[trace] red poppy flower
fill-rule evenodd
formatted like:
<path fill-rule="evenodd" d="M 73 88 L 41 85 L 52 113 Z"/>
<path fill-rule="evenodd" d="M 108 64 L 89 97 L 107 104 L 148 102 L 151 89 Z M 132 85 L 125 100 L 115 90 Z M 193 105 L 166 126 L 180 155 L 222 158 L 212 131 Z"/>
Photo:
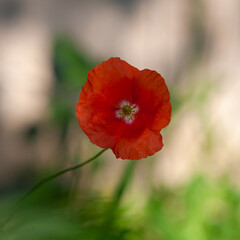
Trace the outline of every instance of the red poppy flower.
<path fill-rule="evenodd" d="M 76 109 L 79 125 L 89 138 L 91 142 L 103 148 L 111 148 L 117 158 L 137 160 L 152 155 L 161 149 L 163 145 L 160 131 L 169 124 L 171 115 L 170 95 L 164 80 L 161 75 L 154 71 L 146 69 L 141 71 L 119 58 L 112 58 L 98 65 L 89 72 L 86 84 L 83 86 Z"/>

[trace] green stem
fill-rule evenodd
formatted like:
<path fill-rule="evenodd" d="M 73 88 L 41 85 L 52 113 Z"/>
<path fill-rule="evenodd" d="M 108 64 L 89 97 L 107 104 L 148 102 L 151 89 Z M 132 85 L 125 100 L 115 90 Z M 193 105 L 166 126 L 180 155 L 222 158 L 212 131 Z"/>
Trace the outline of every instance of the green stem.
<path fill-rule="evenodd" d="M 75 165 L 75 166 L 64 169 L 52 175 L 45 178 L 39 182 L 29 190 L 26 194 L 22 196 L 16 204 L 14 209 L 12 210 L 10 214 L 2 225 L 0 229 L 0 231 L 2 231 L 6 225 L 12 218 L 17 212 L 20 208 L 23 202 L 34 192 L 43 185 L 51 180 L 60 176 L 67 172 L 75 170 L 89 163 L 94 160 L 98 157 L 104 152 L 109 148 L 107 148 L 102 150 L 98 153 L 98 154 L 82 163 Z"/>

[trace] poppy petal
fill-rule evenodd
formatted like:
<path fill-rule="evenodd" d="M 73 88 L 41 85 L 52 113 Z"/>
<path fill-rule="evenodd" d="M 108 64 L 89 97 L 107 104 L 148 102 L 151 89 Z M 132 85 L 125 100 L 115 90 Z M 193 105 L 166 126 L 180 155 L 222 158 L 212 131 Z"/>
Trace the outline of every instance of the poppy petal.
<path fill-rule="evenodd" d="M 77 116 L 79 124 L 82 129 L 88 136 L 91 142 L 103 148 L 108 148 L 114 146 L 120 137 L 121 129 L 123 124 L 120 120 L 115 117 L 114 113 L 113 108 L 109 102 L 102 96 L 97 94 L 91 93 L 87 98 L 83 98 L 78 102 L 76 110 L 77 110 Z"/>
<path fill-rule="evenodd" d="M 121 138 L 117 143 L 112 149 L 117 158 L 136 160 L 143 158 L 145 158 L 152 155 L 158 151 L 163 147 L 162 139 L 162 135 L 158 132 L 153 131 L 147 128 L 142 134 L 142 135 L 137 138 L 131 139 Z"/>
<path fill-rule="evenodd" d="M 100 64 L 91 70 L 88 75 L 88 80 L 92 86 L 92 91 L 95 93 L 101 94 L 111 101 L 113 105 L 118 104 L 121 100 L 126 99 L 131 100 L 132 96 L 132 80 L 135 74 L 140 71 L 119 58 L 110 58 L 109 60 Z"/>
<path fill-rule="evenodd" d="M 166 126 L 167 126 L 170 120 L 171 112 L 171 105 L 169 100 L 170 98 L 169 92 L 165 83 L 165 81 L 161 75 L 155 71 L 146 69 L 141 71 L 135 76 L 134 81 L 134 101 L 138 104 L 141 111 L 139 111 L 139 116 L 147 123 L 149 128 L 153 130 L 157 130 L 159 131 Z"/>
<path fill-rule="evenodd" d="M 154 120 L 150 126 L 150 129 L 157 131 L 159 131 L 168 125 L 171 119 L 171 105 L 170 101 L 165 101 L 158 110 L 155 116 Z"/>

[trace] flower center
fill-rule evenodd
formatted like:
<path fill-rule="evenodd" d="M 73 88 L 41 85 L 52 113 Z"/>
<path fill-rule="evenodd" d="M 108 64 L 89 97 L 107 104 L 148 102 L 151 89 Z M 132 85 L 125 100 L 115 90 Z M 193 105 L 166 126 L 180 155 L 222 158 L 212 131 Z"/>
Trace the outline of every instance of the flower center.
<path fill-rule="evenodd" d="M 132 111 L 132 110 L 131 106 L 127 105 L 125 105 L 122 109 L 123 114 L 128 115 L 130 115 Z"/>
<path fill-rule="evenodd" d="M 125 123 L 130 124 L 135 120 L 135 114 L 139 111 L 139 107 L 135 104 L 131 104 L 130 102 L 126 100 L 122 100 L 117 106 L 118 110 L 116 110 L 116 117 L 125 121 Z"/>

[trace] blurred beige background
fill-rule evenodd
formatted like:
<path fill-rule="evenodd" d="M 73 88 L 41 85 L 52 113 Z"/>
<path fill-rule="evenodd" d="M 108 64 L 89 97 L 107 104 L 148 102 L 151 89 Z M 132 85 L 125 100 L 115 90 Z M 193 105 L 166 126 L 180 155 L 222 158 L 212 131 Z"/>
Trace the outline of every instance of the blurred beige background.
<path fill-rule="evenodd" d="M 147 68 L 156 70 L 162 74 L 169 86 L 175 111 L 170 124 L 163 134 L 165 148 L 154 156 L 154 181 L 173 186 L 183 183 L 195 172 L 207 172 L 212 178 L 229 174 L 235 183 L 239 183 L 240 159 L 240 66 L 240 2 L 236 0 L 211 0 L 138 0 L 90 0 L 86 1 L 68 0 L 0 0 L 0 186 L 6 186 L 17 180 L 16 175 L 29 164 L 40 167 L 54 163 L 59 150 L 59 144 L 55 133 L 43 128 L 39 139 L 29 144 L 22 140 L 22 131 L 29 125 L 46 121 L 50 96 L 55 83 L 51 62 L 52 42 L 56 34 L 63 33 L 71 37 L 77 45 L 87 53 L 90 58 L 105 60 L 112 56 L 118 56 L 140 69 Z M 83 153 L 85 158 L 99 150 L 90 144 L 88 139 L 81 131 L 76 121 L 71 126 L 68 132 L 68 146 L 66 150 L 70 154 L 77 152 Z M 115 183 L 114 178 L 126 162 L 116 158 L 109 150 L 108 155 L 108 164 L 104 172 L 99 172 L 91 181 L 95 182 L 94 186 L 109 188 Z M 138 167 L 138 184 L 143 187 L 148 176 L 147 165 L 152 164 L 147 160 L 142 160 Z M 107 178 L 112 177 L 113 182 L 105 183 L 103 176 Z M 180 102 L 180 107 L 175 107 Z"/>

